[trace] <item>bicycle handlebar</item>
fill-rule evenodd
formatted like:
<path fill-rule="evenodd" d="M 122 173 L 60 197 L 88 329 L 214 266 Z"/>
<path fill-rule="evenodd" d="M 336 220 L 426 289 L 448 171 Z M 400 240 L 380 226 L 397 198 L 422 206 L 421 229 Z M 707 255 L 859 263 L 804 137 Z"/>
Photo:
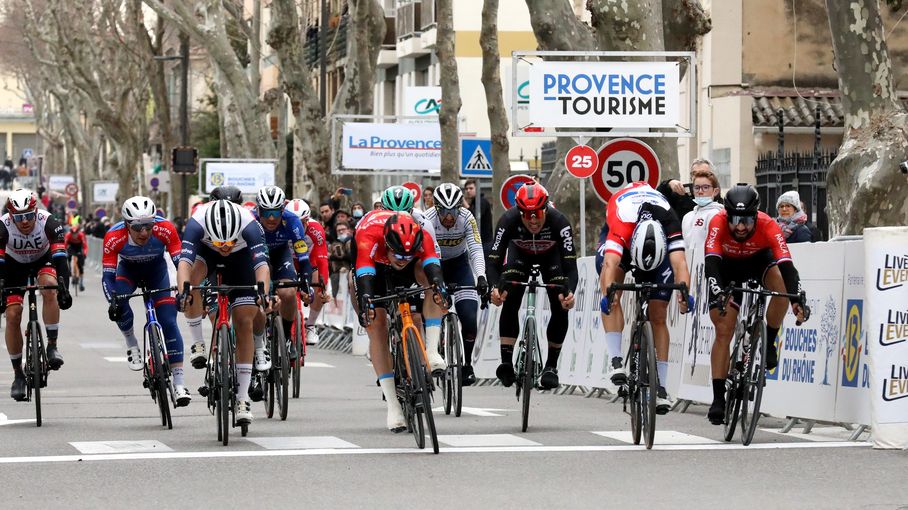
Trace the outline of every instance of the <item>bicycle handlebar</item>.
<path fill-rule="evenodd" d="M 118 295 L 114 296 L 114 300 L 119 301 L 127 301 L 133 298 L 138 297 L 142 297 L 148 294 L 152 294 L 160 292 L 169 292 L 177 290 L 176 285 L 171 287 L 151 290 L 143 290 L 140 292 L 136 292 L 132 294 L 124 295 Z"/>
<path fill-rule="evenodd" d="M 61 286 L 57 285 L 27 285 L 23 286 L 9 287 L 4 287 L 1 292 L 5 294 L 15 291 L 44 290 L 59 290 Z"/>
<path fill-rule="evenodd" d="M 680 291 L 685 302 L 688 302 L 689 292 L 687 284 L 683 282 L 679 283 L 645 283 L 611 283 L 607 289 L 608 307 L 607 315 L 610 311 L 614 300 L 614 296 L 617 291 L 626 291 L 635 292 L 659 290 L 675 290 Z"/>
<path fill-rule="evenodd" d="M 434 286 L 427 286 L 423 287 L 414 287 L 396 290 L 396 291 L 387 295 L 370 299 L 370 302 L 374 304 L 379 303 L 388 302 L 405 299 L 411 296 L 417 295 L 424 292 L 434 290 Z"/>
<path fill-rule="evenodd" d="M 739 287 L 735 286 L 735 282 L 731 282 L 722 292 L 730 298 L 733 292 L 738 292 L 754 294 L 764 297 L 781 297 L 793 300 L 802 307 L 804 315 L 804 321 L 796 320 L 796 325 L 799 326 L 810 319 L 811 309 L 806 303 L 806 292 L 803 291 L 797 294 L 767 290 L 758 285 L 757 287 Z M 726 304 L 728 300 L 722 300 L 719 305 L 719 312 L 723 317 L 726 313 Z"/>
<path fill-rule="evenodd" d="M 503 282 L 507 285 L 519 286 L 528 288 L 532 287 L 539 288 L 555 289 L 557 290 L 566 291 L 567 287 L 563 285 L 559 284 L 550 284 L 530 282 L 526 282 L 511 280 L 506 280 Z M 506 291 L 508 289 L 501 289 Z"/>

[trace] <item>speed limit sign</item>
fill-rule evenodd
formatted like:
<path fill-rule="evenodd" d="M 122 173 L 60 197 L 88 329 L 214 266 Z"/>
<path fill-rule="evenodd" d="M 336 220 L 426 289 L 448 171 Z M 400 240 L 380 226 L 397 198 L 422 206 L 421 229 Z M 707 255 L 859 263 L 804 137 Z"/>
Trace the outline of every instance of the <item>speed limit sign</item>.
<path fill-rule="evenodd" d="M 620 138 L 608 142 L 599 149 L 599 166 L 591 178 L 596 194 L 606 204 L 612 195 L 630 183 L 641 181 L 647 182 L 654 188 L 659 185 L 660 171 L 659 163 L 656 154 L 650 146 L 636 139 L 626 138 Z"/>

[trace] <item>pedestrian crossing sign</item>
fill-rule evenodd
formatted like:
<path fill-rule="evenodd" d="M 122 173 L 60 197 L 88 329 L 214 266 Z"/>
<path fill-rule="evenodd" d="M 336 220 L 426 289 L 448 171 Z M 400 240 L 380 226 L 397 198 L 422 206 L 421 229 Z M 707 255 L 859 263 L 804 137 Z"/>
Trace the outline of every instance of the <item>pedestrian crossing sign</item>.
<path fill-rule="evenodd" d="M 491 143 L 491 139 L 465 138 L 461 138 L 460 163 L 460 175 L 463 177 L 492 177 Z"/>

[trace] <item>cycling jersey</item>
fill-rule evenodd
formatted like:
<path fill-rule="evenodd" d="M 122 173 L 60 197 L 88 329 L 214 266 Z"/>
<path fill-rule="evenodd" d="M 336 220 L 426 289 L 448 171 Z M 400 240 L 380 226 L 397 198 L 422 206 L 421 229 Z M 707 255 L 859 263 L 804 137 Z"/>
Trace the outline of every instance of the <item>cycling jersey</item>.
<path fill-rule="evenodd" d="M 176 266 L 181 254 L 181 242 L 175 226 L 169 221 L 156 216 L 150 237 L 144 245 L 139 246 L 130 237 L 127 226 L 123 220 L 114 225 L 104 236 L 102 262 L 102 287 L 106 298 L 110 301 L 114 288 L 118 265 L 129 266 L 133 271 L 143 268 L 154 269 L 158 272 L 162 271 L 160 262 L 166 250 Z M 162 269 L 166 274 L 166 265 Z M 153 279 L 158 282 L 158 277 Z"/>
<path fill-rule="evenodd" d="M 237 253 L 248 248 L 251 254 L 253 269 L 257 269 L 263 265 L 268 264 L 268 257 L 265 246 L 263 229 L 250 211 L 244 208 L 240 208 L 240 235 L 235 245 L 231 247 L 229 254 Z M 212 201 L 199 207 L 189 220 L 184 231 L 180 260 L 192 264 L 195 260 L 199 249 L 202 245 L 214 252 L 220 253 L 219 249 L 214 246 L 209 236 L 202 226 L 205 220 L 205 214 Z"/>
<path fill-rule="evenodd" d="M 431 221 L 427 218 L 427 214 L 415 207 L 410 213 L 416 223 L 419 224 L 422 229 L 430 235 L 433 240 L 435 252 L 439 254 L 441 253 L 440 247 L 437 240 L 433 221 Z"/>
<path fill-rule="evenodd" d="M 63 225 L 45 210 L 37 210 L 35 223 L 33 229 L 27 234 L 21 233 L 9 214 L 4 214 L 0 219 L 0 280 L 5 276 L 5 269 L 4 262 L 7 257 L 20 264 L 28 264 L 40 262 L 48 253 L 58 276 L 69 277 L 69 269 L 65 249 Z"/>
<path fill-rule="evenodd" d="M 428 222 L 433 225 L 437 243 L 440 248 L 440 254 L 443 261 L 455 259 L 468 252 L 471 266 L 474 275 L 485 275 L 485 260 L 478 225 L 472 214 L 465 208 L 461 207 L 455 221 L 454 225 L 449 229 L 443 225 L 435 208 L 430 209 L 425 215 Z"/>
<path fill-rule="evenodd" d="M 271 254 L 283 257 L 283 251 L 288 249 L 292 245 L 294 259 L 303 275 L 307 280 L 312 270 L 309 258 L 309 251 L 306 239 L 305 230 L 299 217 L 290 211 L 285 209 L 282 213 L 281 221 L 273 231 L 266 230 L 262 223 L 265 244 Z M 257 209 L 253 211 L 253 216 L 261 223 Z"/>
<path fill-rule="evenodd" d="M 309 249 L 311 265 L 319 272 L 319 277 L 323 282 L 327 281 L 329 273 L 329 262 L 326 235 L 323 226 L 315 220 L 309 220 L 306 225 L 305 230 L 306 241 Z"/>
<path fill-rule="evenodd" d="M 64 243 L 68 252 L 72 252 L 81 251 L 83 255 L 87 255 L 88 251 L 88 246 L 84 231 L 81 230 L 75 234 L 71 231 L 67 233 L 64 238 Z"/>
<path fill-rule="evenodd" d="M 561 273 L 566 277 L 568 290 L 573 292 L 578 282 L 577 259 L 571 225 L 565 215 L 552 207 L 547 207 L 545 221 L 541 230 L 536 234 L 532 234 L 523 224 L 519 210 L 515 207 L 509 210 L 499 219 L 486 268 L 487 279 L 490 285 L 498 285 L 501 275 L 506 253 L 508 257 L 508 265 L 514 260 L 543 258 L 549 261 L 554 253 L 560 254 Z"/>
<path fill-rule="evenodd" d="M 605 251 L 622 256 L 625 250 L 629 250 L 631 237 L 638 222 L 647 219 L 652 219 L 659 222 L 663 227 L 666 237 L 668 252 L 684 250 L 681 225 L 677 215 L 673 212 L 667 199 L 660 193 L 644 182 L 636 182 L 630 184 L 611 197 L 607 207 L 607 217 L 608 235 L 605 245 Z"/>

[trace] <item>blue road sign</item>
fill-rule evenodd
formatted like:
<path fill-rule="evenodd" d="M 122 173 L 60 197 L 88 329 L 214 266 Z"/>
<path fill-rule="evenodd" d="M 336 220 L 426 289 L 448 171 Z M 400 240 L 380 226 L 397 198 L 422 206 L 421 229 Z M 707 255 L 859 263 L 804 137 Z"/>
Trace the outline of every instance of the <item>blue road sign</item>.
<path fill-rule="evenodd" d="M 33 155 L 33 149 L 29 148 L 27 148 L 22 151 L 22 153 L 21 157 L 27 159 L 32 157 Z"/>
<path fill-rule="evenodd" d="M 460 167 L 460 175 L 463 177 L 492 177 L 491 139 L 463 138 L 461 142 L 460 158 L 461 162 Z"/>

